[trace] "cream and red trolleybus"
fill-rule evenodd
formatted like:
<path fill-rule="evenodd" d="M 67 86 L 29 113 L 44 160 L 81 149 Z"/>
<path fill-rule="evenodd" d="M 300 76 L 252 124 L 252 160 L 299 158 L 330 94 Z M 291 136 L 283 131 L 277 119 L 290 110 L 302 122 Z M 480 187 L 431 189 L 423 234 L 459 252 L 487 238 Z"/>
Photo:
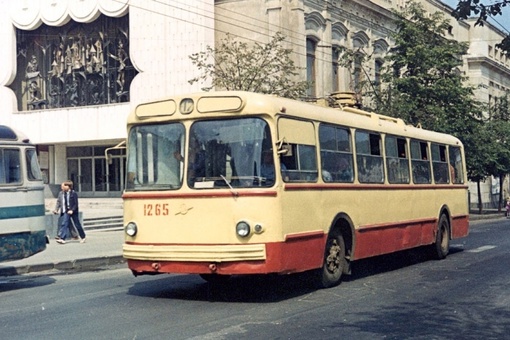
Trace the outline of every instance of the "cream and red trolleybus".
<path fill-rule="evenodd" d="M 463 144 L 455 137 L 407 125 L 401 120 L 342 105 L 334 108 L 266 95 L 244 92 L 216 92 L 184 95 L 138 105 L 128 118 L 127 161 L 127 179 L 124 200 L 125 241 L 123 255 L 134 275 L 165 273 L 195 273 L 210 281 L 242 274 L 292 273 L 310 271 L 319 286 L 328 287 L 338 284 L 343 273 L 349 273 L 351 261 L 425 245 L 436 258 L 443 258 L 448 254 L 450 240 L 468 235 L 468 197 Z"/>

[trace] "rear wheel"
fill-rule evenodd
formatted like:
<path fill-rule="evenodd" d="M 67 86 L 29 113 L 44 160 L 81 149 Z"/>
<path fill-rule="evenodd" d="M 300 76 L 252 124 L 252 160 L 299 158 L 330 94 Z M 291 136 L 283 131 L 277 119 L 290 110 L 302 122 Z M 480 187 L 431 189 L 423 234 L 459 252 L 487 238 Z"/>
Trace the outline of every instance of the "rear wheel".
<path fill-rule="evenodd" d="M 431 252 L 434 258 L 439 259 L 444 259 L 448 255 L 449 251 L 450 231 L 450 227 L 448 218 L 444 215 L 442 215 L 439 221 L 438 226 L 435 243 L 431 247 Z"/>
<path fill-rule="evenodd" d="M 323 266 L 316 271 L 316 278 L 319 288 L 329 288 L 338 285 L 341 281 L 341 277 L 346 267 L 345 250 L 345 245 L 343 236 L 339 231 L 333 230 L 328 237 L 325 249 Z"/>

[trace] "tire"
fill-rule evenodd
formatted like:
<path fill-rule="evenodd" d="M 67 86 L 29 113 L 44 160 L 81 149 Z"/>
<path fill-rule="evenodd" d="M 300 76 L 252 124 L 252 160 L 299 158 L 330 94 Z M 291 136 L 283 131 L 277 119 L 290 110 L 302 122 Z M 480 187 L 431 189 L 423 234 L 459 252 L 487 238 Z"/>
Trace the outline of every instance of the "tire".
<path fill-rule="evenodd" d="M 340 284 L 342 275 L 345 270 L 347 265 L 345 255 L 346 253 L 344 239 L 341 233 L 337 229 L 330 232 L 327 240 L 324 253 L 324 260 L 322 268 L 318 269 L 315 274 L 318 288 L 329 288 Z"/>
<path fill-rule="evenodd" d="M 213 284 L 217 285 L 226 283 L 230 280 L 231 276 L 229 275 L 208 274 L 200 274 L 200 277 L 207 282 Z"/>
<path fill-rule="evenodd" d="M 450 236 L 450 228 L 449 221 L 446 215 L 441 215 L 438 224 L 436 238 L 435 243 L 431 245 L 431 252 L 433 257 L 438 260 L 446 258 L 449 252 Z"/>

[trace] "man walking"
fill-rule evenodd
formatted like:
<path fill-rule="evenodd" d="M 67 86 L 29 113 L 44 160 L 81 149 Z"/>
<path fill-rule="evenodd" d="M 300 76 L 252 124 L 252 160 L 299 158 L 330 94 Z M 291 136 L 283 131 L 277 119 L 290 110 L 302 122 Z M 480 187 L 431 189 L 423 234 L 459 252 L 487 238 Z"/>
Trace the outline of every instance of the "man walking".
<path fill-rule="evenodd" d="M 59 238 L 57 242 L 61 244 L 65 244 L 65 239 L 69 233 L 69 229 L 71 222 L 77 230 L 80 237 L 81 238 L 80 243 L 85 243 L 86 239 L 85 233 L 79 219 L 79 210 L 78 197 L 77 193 L 73 189 L 73 181 L 67 181 L 63 183 L 63 210 L 62 219 Z"/>

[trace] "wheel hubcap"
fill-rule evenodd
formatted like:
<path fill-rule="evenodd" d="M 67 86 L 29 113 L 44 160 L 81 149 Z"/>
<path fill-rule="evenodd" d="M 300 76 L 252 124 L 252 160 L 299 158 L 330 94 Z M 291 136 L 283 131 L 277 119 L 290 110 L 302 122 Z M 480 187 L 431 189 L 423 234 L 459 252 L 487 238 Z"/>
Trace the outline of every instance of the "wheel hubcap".
<path fill-rule="evenodd" d="M 333 240 L 329 249 L 329 253 L 326 260 L 327 264 L 327 269 L 332 273 L 336 272 L 339 270 L 340 266 L 340 260 L 341 248 L 338 243 L 337 240 Z"/>

